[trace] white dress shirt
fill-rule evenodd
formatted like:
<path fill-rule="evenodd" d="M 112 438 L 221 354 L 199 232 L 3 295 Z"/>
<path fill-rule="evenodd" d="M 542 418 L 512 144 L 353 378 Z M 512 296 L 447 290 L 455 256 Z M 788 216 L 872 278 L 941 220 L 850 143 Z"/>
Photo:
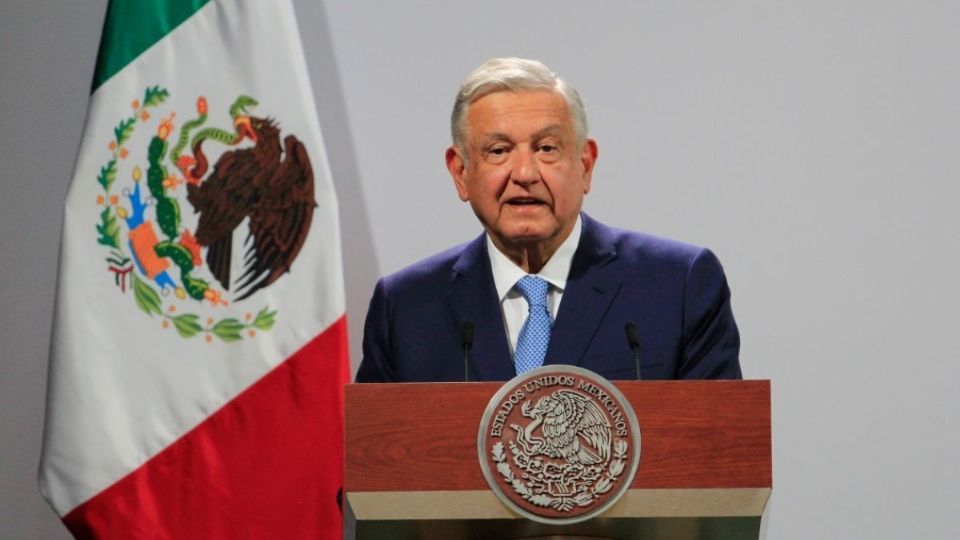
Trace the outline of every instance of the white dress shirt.
<path fill-rule="evenodd" d="M 528 303 L 514 287 L 519 280 L 528 274 L 496 248 L 488 233 L 487 246 L 496 290 L 499 298 L 511 355 L 513 357 L 520 331 L 528 315 Z M 573 230 L 543 267 L 536 275 L 549 283 L 547 299 L 548 308 L 552 318 L 556 320 L 560 304 L 570 270 L 574 254 L 579 244 L 581 231 L 581 220 L 578 216 Z"/>

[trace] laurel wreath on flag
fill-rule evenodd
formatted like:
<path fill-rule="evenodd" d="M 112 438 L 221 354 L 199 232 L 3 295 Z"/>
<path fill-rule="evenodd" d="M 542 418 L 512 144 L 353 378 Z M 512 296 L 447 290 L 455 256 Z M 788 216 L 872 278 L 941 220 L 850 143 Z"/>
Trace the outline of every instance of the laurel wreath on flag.
<path fill-rule="evenodd" d="M 277 311 L 264 307 L 254 315 L 248 312 L 242 321 L 234 317 L 208 317 L 204 320 L 196 313 L 177 313 L 176 303 L 171 300 L 167 302 L 152 284 L 139 276 L 133 253 L 128 253 L 125 248 L 133 249 L 133 243 L 125 246 L 121 239 L 121 221 L 126 220 L 131 213 L 142 212 L 149 206 L 154 206 L 158 223 L 168 239 L 151 247 L 156 256 L 168 259 L 181 269 L 182 285 L 174 290 L 174 296 L 179 299 L 210 300 L 213 305 L 226 304 L 204 281 L 188 274 L 192 268 L 190 248 L 199 249 L 188 231 L 179 232 L 179 204 L 167 192 L 178 185 L 173 177 L 168 177 L 161 162 L 166 149 L 166 137 L 172 129 L 172 115 L 163 121 L 157 135 L 152 138 L 148 151 L 149 161 L 147 182 L 151 197 L 146 203 L 140 200 L 140 181 L 143 173 L 138 166 L 133 169 L 134 190 L 124 189 L 121 193 L 130 205 L 130 209 L 120 203 L 120 197 L 111 191 L 117 179 L 119 161 L 127 158 L 129 152 L 125 145 L 134 133 L 138 119 L 145 123 L 150 117 L 150 110 L 164 102 L 169 95 L 167 90 L 158 86 L 146 88 L 142 101 L 134 100 L 131 105 L 134 114 L 118 121 L 109 144 L 110 158 L 100 169 L 97 180 L 103 191 L 97 198 L 97 204 L 103 207 L 96 226 L 97 242 L 109 249 L 106 261 L 115 283 L 124 293 L 131 288 L 137 307 L 149 316 L 161 316 L 164 329 L 172 325 L 181 338 L 190 338 L 202 334 L 209 343 L 213 336 L 225 342 L 232 342 L 255 336 L 257 331 L 270 331 L 275 324 Z"/>

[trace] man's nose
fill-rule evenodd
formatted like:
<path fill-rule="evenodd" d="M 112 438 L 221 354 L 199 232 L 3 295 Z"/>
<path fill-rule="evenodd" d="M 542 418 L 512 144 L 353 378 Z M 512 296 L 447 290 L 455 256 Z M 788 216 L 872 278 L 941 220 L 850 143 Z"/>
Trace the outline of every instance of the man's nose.
<path fill-rule="evenodd" d="M 512 171 L 511 179 L 515 182 L 525 185 L 538 182 L 540 178 L 538 163 L 536 157 L 536 153 L 533 149 L 520 147 L 514 154 L 514 164 Z"/>

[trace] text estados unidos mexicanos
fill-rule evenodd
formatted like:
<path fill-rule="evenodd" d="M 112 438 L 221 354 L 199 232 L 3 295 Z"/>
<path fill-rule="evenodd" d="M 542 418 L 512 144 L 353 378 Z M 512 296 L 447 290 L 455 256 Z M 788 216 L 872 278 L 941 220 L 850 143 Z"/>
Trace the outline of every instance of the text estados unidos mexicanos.
<path fill-rule="evenodd" d="M 618 436 L 627 437 L 626 421 L 615 400 L 603 390 L 589 381 L 581 379 L 577 380 L 572 376 L 564 375 L 548 375 L 525 382 L 522 386 L 522 390 L 518 388 L 512 393 L 504 398 L 496 412 L 490 427 L 490 436 L 496 438 L 501 436 L 503 427 L 511 411 L 527 397 L 525 391 L 531 394 L 548 387 L 555 386 L 561 386 L 574 387 L 594 397 L 601 403 L 611 416 Z"/>

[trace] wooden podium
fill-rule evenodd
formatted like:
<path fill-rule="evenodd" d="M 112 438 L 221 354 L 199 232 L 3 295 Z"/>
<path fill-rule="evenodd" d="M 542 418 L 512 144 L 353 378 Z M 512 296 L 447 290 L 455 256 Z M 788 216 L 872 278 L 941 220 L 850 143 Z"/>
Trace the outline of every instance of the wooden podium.
<path fill-rule="evenodd" d="M 477 454 L 477 432 L 488 401 L 500 387 L 500 383 L 354 384 L 346 386 L 346 420 L 344 500 L 345 538 L 407 539 L 434 538 L 562 538 L 725 539 L 758 538 L 761 516 L 772 487 L 769 381 L 627 381 L 614 383 L 633 406 L 641 431 L 641 457 L 634 481 L 622 498 L 603 515 L 579 524 L 559 526 L 536 523 L 512 513 L 492 494 L 482 473 Z"/>

